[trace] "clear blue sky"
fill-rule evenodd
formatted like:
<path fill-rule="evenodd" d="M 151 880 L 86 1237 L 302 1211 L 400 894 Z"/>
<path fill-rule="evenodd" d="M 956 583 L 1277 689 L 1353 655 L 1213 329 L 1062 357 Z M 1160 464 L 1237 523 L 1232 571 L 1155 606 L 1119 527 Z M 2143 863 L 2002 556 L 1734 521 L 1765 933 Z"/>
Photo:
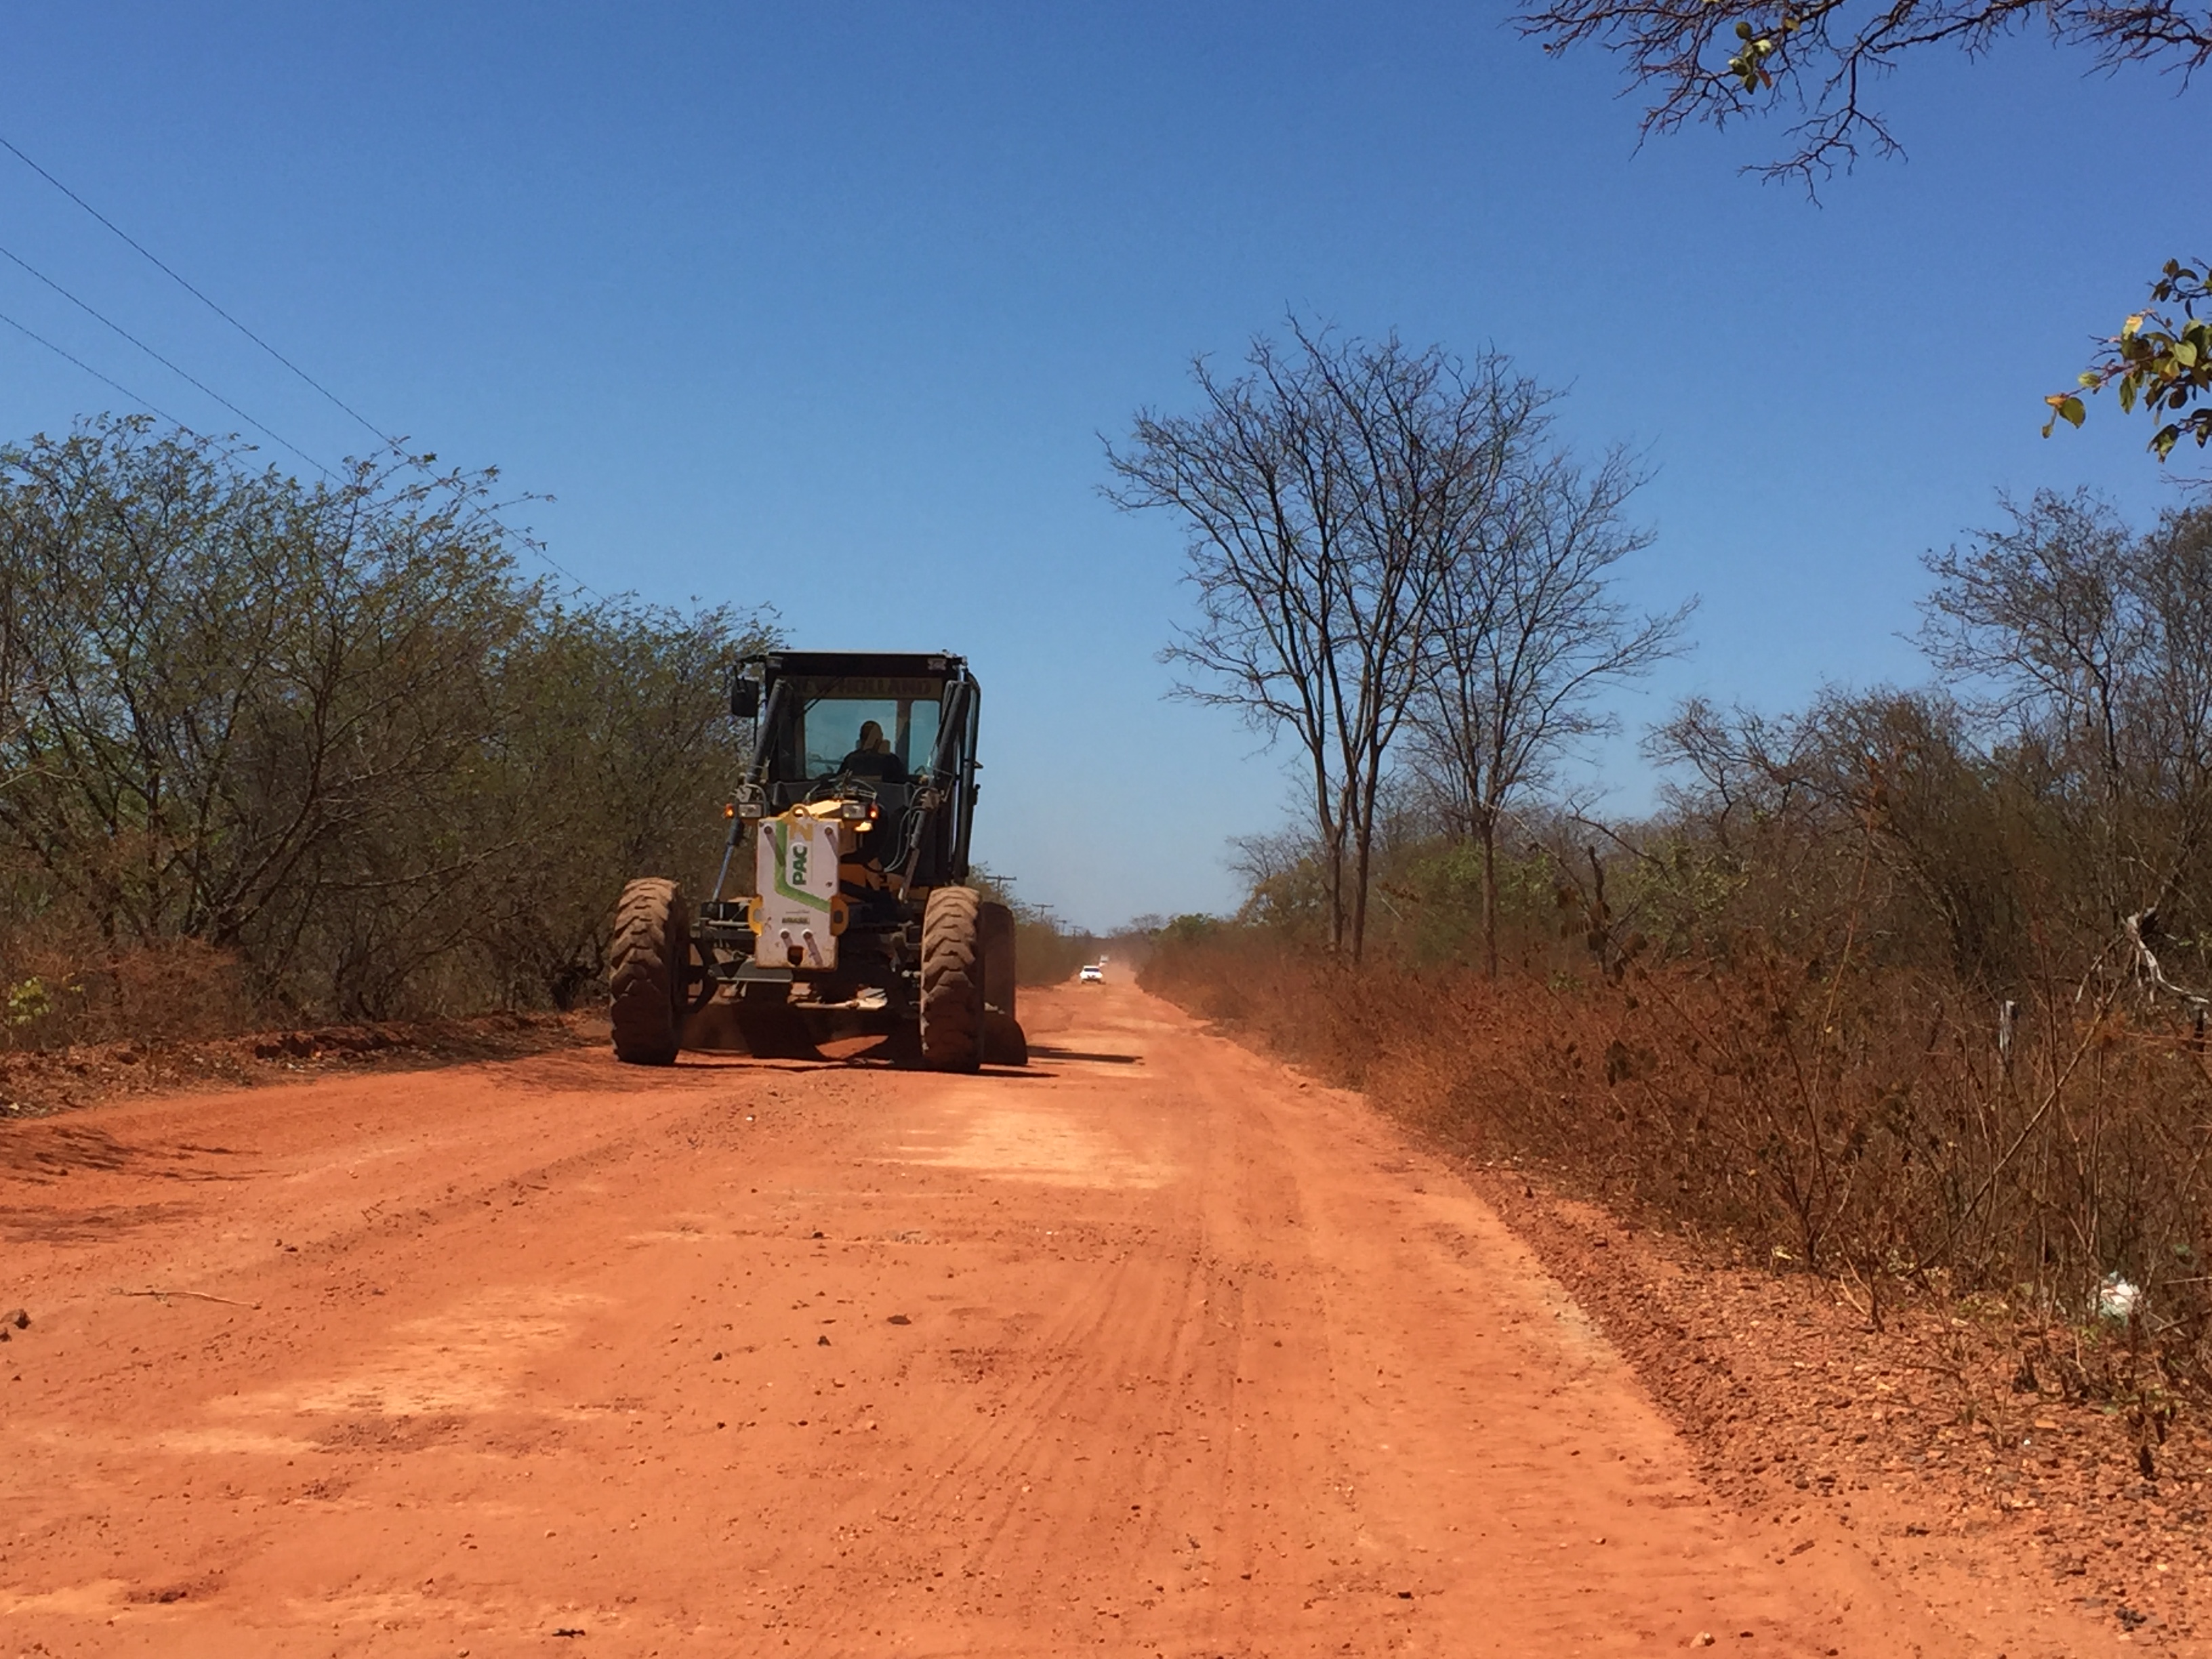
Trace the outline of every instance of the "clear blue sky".
<path fill-rule="evenodd" d="M 2064 384 L 2167 254 L 2203 250 L 2203 204 L 2171 189 L 2212 146 L 2212 99 L 2148 74 L 2085 78 L 2083 59 L 2023 39 L 1980 64 L 1916 64 L 1882 89 L 1911 160 L 1866 165 L 1814 204 L 1735 171 L 1783 141 L 1771 127 L 1637 143 L 1636 108 L 1600 55 L 1546 59 L 1486 3 L 1124 4 L 1114 5 L 85 5 L 10 8 L 0 130 L 387 430 L 555 499 L 527 514 L 558 562 L 596 588 L 775 605 L 796 643 L 963 649 L 988 685 L 983 856 L 1079 922 L 1232 903 L 1228 839 L 1279 821 L 1283 763 L 1217 714 L 1168 702 L 1155 653 L 1183 608 L 1176 526 L 1117 514 L 1100 500 L 1101 445 L 1140 404 L 1179 404 L 1191 353 L 1232 355 L 1291 307 L 1358 331 L 1503 350 L 1571 394 L 1565 424 L 1577 441 L 1638 443 L 1659 469 L 1643 505 L 1661 538 L 1632 581 L 1654 603 L 1702 594 L 1696 653 L 1621 708 L 1634 726 L 1691 690 L 1780 708 L 1822 683 L 1919 678 L 1909 645 L 1922 552 L 1992 519 L 1997 491 L 2092 483 L 2142 517 L 2174 498 L 2140 447 L 2148 429 L 2100 408 L 2085 434 L 2039 438 L 2039 394 Z M 341 455 L 363 435 L 3 154 L 1 241 L 313 454 Z M 230 431 L 236 419 L 3 263 L 0 307 L 191 425 Z M 21 435 L 125 400 L 0 328 L 0 433 Z M 1615 803 L 1632 809 L 1650 787 L 1624 748 Z"/>

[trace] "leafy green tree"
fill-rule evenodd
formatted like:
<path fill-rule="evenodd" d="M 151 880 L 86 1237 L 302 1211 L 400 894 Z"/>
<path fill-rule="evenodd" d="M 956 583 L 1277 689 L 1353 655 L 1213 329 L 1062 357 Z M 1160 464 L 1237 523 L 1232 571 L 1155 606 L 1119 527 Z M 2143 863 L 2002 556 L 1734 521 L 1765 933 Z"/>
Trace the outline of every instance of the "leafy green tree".
<path fill-rule="evenodd" d="M 497 664 L 503 719 L 485 736 L 468 805 L 473 841 L 500 850 L 475 877 L 476 951 L 484 972 L 499 976 L 507 1000 L 569 1006 L 603 975 L 611 898 L 630 877 L 655 872 L 676 874 L 691 894 L 706 896 L 726 834 L 720 806 L 746 758 L 740 730 L 726 719 L 720 678 L 728 662 L 774 643 L 759 618 L 720 606 L 680 612 L 619 599 L 585 607 L 544 606 Z"/>
<path fill-rule="evenodd" d="M 274 969 L 301 936 L 301 915 L 330 884 L 382 878 L 349 865 L 353 848 L 433 786 L 481 721 L 480 665 L 521 627 L 531 596 L 512 584 L 503 537 L 483 512 L 488 481 L 364 466 L 341 483 L 305 487 L 273 471 L 247 472 L 210 440 L 154 435 L 147 421 L 130 418 L 0 453 L 0 560 L 21 664 L 5 768 L 16 780 L 0 799 L 0 830 L 117 940 L 191 936 L 226 949 L 257 941 Z"/>
<path fill-rule="evenodd" d="M 722 607 L 684 614 L 620 600 L 566 604 L 517 568 L 526 539 L 500 520 L 491 476 L 434 471 L 427 459 L 358 465 L 337 483 L 303 483 L 222 444 L 131 416 L 0 450 L 0 879 L 9 899 L 0 951 L 88 938 L 110 964 L 190 942 L 242 967 L 264 1009 L 373 1017 L 572 1001 L 599 975 L 612 900 L 629 875 L 667 868 L 703 883 L 722 835 L 718 803 L 741 756 L 717 690 L 726 663 L 770 638 L 760 622 Z"/>

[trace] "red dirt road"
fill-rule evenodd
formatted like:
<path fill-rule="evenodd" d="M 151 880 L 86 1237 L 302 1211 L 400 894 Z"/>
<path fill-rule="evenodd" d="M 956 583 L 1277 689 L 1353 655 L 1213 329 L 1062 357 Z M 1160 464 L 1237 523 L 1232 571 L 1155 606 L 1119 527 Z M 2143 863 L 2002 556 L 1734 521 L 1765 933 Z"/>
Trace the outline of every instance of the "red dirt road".
<path fill-rule="evenodd" d="M 1292 1655 L 1647 1653 L 1714 1639 L 1730 1654 L 1995 1655 L 1997 1638 L 1938 1620 L 1834 1528 L 1800 1547 L 1711 1498 L 1684 1449 L 1617 1358 L 1482 1203 L 1354 1097 L 1306 1085 L 1127 988 L 1038 994 L 1025 1007 L 1036 1063 L 977 1078 L 701 1057 L 668 1072 L 624 1071 L 596 1052 L 128 1103 L 0 1127 L 0 1304 L 32 1312 L 0 1354 L 0 1654 Z"/>

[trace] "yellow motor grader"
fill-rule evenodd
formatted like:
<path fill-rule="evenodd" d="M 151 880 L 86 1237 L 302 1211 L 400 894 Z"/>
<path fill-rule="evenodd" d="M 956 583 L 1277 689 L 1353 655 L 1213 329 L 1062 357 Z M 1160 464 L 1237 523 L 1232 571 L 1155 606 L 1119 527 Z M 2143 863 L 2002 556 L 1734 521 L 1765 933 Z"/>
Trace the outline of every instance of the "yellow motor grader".
<path fill-rule="evenodd" d="M 738 663 L 729 684 L 732 715 L 753 723 L 752 761 L 728 808 L 730 835 L 713 894 L 692 911 L 676 882 L 651 877 L 629 882 L 617 908 L 611 962 L 614 1049 L 623 1062 L 665 1066 L 684 1048 L 802 1056 L 831 1036 L 887 1034 L 933 1068 L 957 1071 L 1027 1060 L 1016 1013 L 1013 915 L 968 885 L 981 690 L 962 658 L 947 654 L 775 652 Z"/>

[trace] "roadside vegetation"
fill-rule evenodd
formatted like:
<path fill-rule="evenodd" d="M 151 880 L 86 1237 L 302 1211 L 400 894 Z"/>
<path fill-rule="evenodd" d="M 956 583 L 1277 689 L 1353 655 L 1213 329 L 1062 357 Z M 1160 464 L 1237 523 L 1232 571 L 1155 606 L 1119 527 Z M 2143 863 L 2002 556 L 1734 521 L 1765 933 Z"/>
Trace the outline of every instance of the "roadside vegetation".
<path fill-rule="evenodd" d="M 1013 913 L 1018 983 L 1024 985 L 1052 985 L 1072 979 L 1084 963 L 1095 959 L 1103 941 L 1065 922 L 1048 907 L 1022 898 L 1012 879 L 977 866 L 971 871 L 970 884 L 987 899 L 1006 903 Z"/>
<path fill-rule="evenodd" d="M 1184 917 L 1155 929 L 1145 983 L 1307 1062 L 1482 1161 L 1545 1167 L 1567 1183 L 1779 1268 L 1824 1273 L 1877 1325 L 1899 1298 L 1937 1294 L 2020 1322 L 2021 1387 L 2130 1400 L 2153 1439 L 2180 1392 L 2212 1383 L 2212 507 L 2130 527 L 2092 499 L 2046 495 L 2008 508 L 2001 525 L 1927 561 L 1925 688 L 1832 688 L 1795 714 L 1686 702 L 1645 739 L 1669 785 L 1658 811 L 1613 821 L 1563 787 L 1559 762 L 1603 722 L 1589 688 L 1628 678 L 1674 644 L 1685 611 L 1638 615 L 1611 597 L 1616 562 L 1640 549 L 1618 457 L 1578 467 L 1541 427 L 1472 423 L 1480 443 L 1450 448 L 1462 371 L 1436 353 L 1440 369 L 1395 418 L 1451 508 L 1428 528 L 1442 571 L 1414 574 L 1387 629 L 1317 643 L 1282 618 L 1329 617 L 1358 632 L 1396 537 L 1426 522 L 1409 495 L 1382 514 L 1223 516 L 1218 489 L 1184 517 L 1209 635 L 1238 641 L 1243 654 L 1170 647 L 1206 672 L 1194 689 L 1288 738 L 1311 817 L 1243 844 L 1247 899 L 1233 918 Z M 1314 427 L 1260 352 L 1240 392 L 1270 418 L 1196 434 L 1229 453 L 1193 477 L 1276 464 Z M 1363 507 L 1413 459 L 1378 444 L 1334 473 L 1299 462 L 1297 501 Z M 1336 705 L 1383 715 L 1355 745 L 1277 691 L 1302 681 L 1347 687 Z M 1398 344 L 1301 339 L 1339 386 L 1408 359 Z M 1240 614 L 1216 614 L 1214 572 L 1231 559 L 1265 577 Z M 1532 592 L 1559 623 L 1547 654 L 1524 648 Z M 1285 641 L 1337 678 L 1266 654 Z M 1613 556 L 1563 558 L 1578 535 Z"/>
<path fill-rule="evenodd" d="M 505 519 L 495 477 L 438 471 L 433 457 L 361 465 L 339 482 L 301 483 L 231 446 L 113 417 L 0 451 L 0 977 L 9 1046 L 210 1035 L 263 1023 L 377 1019 L 574 1006 L 599 982 L 612 895 L 641 868 L 710 879 L 722 834 L 720 804 L 738 754 L 716 689 L 730 657 L 769 637 L 763 619 L 717 606 L 678 611 L 558 590 L 525 568 L 532 544 Z"/>
<path fill-rule="evenodd" d="M 681 611 L 586 594 L 544 578 L 495 477 L 440 471 L 434 457 L 389 459 L 316 483 L 257 465 L 246 450 L 131 416 L 0 450 L 0 1049 L 186 1040 L 280 1026 L 572 1010 L 603 996 L 613 897 L 638 871 L 667 870 L 698 893 L 712 884 L 726 832 L 721 807 L 745 754 L 722 688 L 730 662 L 774 641 L 769 619 L 721 605 Z M 1097 944 L 986 876 L 1014 908 L 1024 979 L 1069 979 Z"/>

